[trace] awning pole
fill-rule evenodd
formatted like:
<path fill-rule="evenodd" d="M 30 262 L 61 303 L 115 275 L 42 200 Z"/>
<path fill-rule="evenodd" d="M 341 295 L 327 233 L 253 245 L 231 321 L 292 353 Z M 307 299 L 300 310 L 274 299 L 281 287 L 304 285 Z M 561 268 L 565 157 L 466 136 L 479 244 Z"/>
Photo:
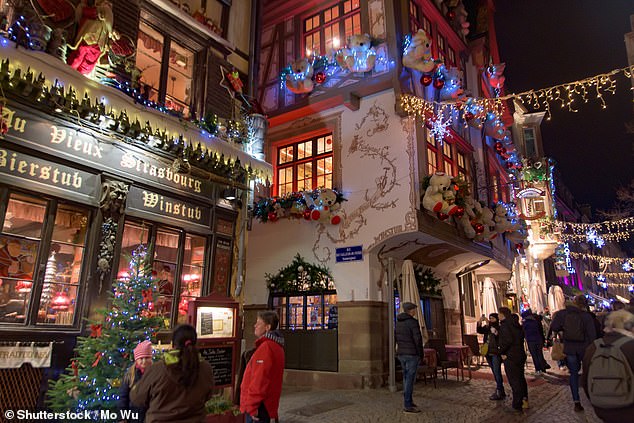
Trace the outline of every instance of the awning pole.
<path fill-rule="evenodd" d="M 388 314 L 389 330 L 388 328 L 389 336 L 388 335 L 389 343 L 389 379 L 388 383 L 390 392 L 396 392 L 397 389 L 395 379 L 395 356 L 394 313 L 394 305 L 395 301 L 394 296 L 394 263 L 393 258 L 388 258 L 388 264 L 386 272 L 388 295 L 387 294 L 388 302 Z"/>

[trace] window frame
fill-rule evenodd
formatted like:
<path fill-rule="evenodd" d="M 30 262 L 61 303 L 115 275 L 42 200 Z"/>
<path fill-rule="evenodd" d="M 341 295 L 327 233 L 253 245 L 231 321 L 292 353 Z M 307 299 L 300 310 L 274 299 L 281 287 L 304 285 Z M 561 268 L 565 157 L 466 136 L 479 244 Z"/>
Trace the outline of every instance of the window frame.
<path fill-rule="evenodd" d="M 362 32 L 361 6 L 362 2 L 359 0 L 359 6 L 356 8 L 351 8 L 349 12 L 345 12 L 345 4 L 348 2 L 353 2 L 358 0 L 337 0 L 338 1 L 328 3 L 317 11 L 302 16 L 300 20 L 301 29 L 300 40 L 301 51 L 305 52 L 307 57 L 312 54 L 319 55 L 326 55 L 332 52 L 327 50 L 326 29 L 338 24 L 339 47 L 334 47 L 334 42 L 330 48 L 335 49 L 344 46 L 348 35 L 354 34 L 354 20 L 358 19 L 359 32 Z M 316 33 L 319 35 L 319 52 L 315 51 L 315 42 L 310 46 L 306 46 L 306 40 L 308 36 L 314 37 Z M 353 19 L 352 27 L 353 31 L 351 34 L 346 34 L 345 22 L 349 19 Z M 337 16 L 326 21 L 325 18 L 326 14 L 335 8 L 337 8 Z M 320 18 L 318 24 L 312 26 L 308 31 L 306 25 L 307 21 L 315 19 L 316 17 Z M 332 36 L 331 40 L 335 39 Z"/>
<path fill-rule="evenodd" d="M 205 250 L 203 254 L 204 261 L 202 267 L 201 284 L 199 297 L 189 296 L 192 298 L 198 298 L 206 295 L 210 288 L 209 283 L 211 257 L 210 256 L 212 247 L 215 246 L 214 237 L 210 234 L 204 234 L 177 227 L 157 221 L 153 221 L 130 216 L 126 216 L 125 220 L 122 226 L 121 236 L 123 237 L 127 223 L 131 223 L 146 229 L 148 234 L 145 242 L 140 243 L 148 246 L 149 268 L 153 269 L 156 261 L 163 263 L 165 260 L 155 258 L 157 232 L 160 230 L 177 233 L 179 237 L 177 254 L 175 263 L 170 263 L 175 265 L 175 270 L 173 278 L 172 297 L 170 309 L 170 327 L 162 329 L 162 332 L 173 330 L 178 324 L 178 309 L 182 294 L 181 290 L 183 273 L 185 250 L 185 246 L 187 235 L 205 238 Z M 119 274 L 122 257 L 121 251 L 119 251 L 116 267 L 112 267 L 117 271 L 116 278 Z M 121 242 L 119 248 L 122 250 L 123 246 Z"/>
<path fill-rule="evenodd" d="M 334 135 L 333 131 L 319 132 L 311 134 L 307 134 L 303 137 L 297 137 L 286 142 L 281 142 L 274 147 L 274 154 L 275 158 L 274 165 L 274 195 L 280 196 L 285 195 L 289 190 L 281 194 L 281 187 L 279 173 L 281 169 L 292 169 L 292 186 L 290 192 L 296 192 L 301 191 L 298 187 L 299 182 L 297 169 L 299 165 L 311 163 L 313 168 L 311 179 L 311 186 L 310 190 L 314 190 L 322 186 L 318 184 L 317 161 L 331 157 L 330 189 L 335 186 L 334 145 Z M 310 141 L 312 142 L 312 150 L 313 154 L 307 158 L 298 159 L 298 146 Z M 331 138 L 330 150 L 322 153 L 317 153 L 318 149 L 318 139 L 329 137 Z M 280 163 L 280 151 L 293 146 L 293 158 L 288 162 Z M 284 185 L 288 185 L 287 181 Z"/>
<path fill-rule="evenodd" d="M 536 131 L 534 127 L 530 126 L 526 126 L 522 128 L 522 139 L 524 143 L 524 147 L 526 155 L 526 157 L 537 157 L 538 154 L 537 147 Z M 530 141 L 532 145 L 532 154 L 529 154 L 529 145 L 528 141 Z M 527 138 L 527 132 L 530 132 L 532 134 L 532 138 Z"/>
<path fill-rule="evenodd" d="M 25 318 L 23 322 L 0 322 L 0 328 L 49 329 L 58 329 L 65 330 L 78 328 L 83 318 L 86 299 L 89 292 L 88 269 L 91 263 L 94 252 L 92 242 L 94 230 L 92 227 L 95 220 L 95 208 L 88 205 L 18 188 L 19 187 L 0 186 L 0 235 L 6 235 L 3 230 L 9 201 L 12 193 L 39 199 L 45 203 L 45 212 L 40 231 L 40 236 L 37 240 L 38 244 L 31 281 L 32 285 L 30 296 L 25 311 Z M 62 205 L 67 205 L 83 209 L 86 213 L 87 220 L 83 243 L 83 249 L 74 307 L 72 322 L 68 324 L 58 324 L 47 322 L 38 322 L 38 313 L 40 309 L 46 266 L 54 242 L 53 237 L 56 215 Z M 32 237 L 5 233 L 8 237 L 36 240 Z M 63 242 L 63 244 L 80 245 L 75 243 Z"/>
<path fill-rule="evenodd" d="M 338 324 L 334 327 L 329 328 L 329 323 L 326 322 L 326 318 L 325 297 L 333 295 L 337 297 L 334 305 L 339 306 L 336 288 L 320 291 L 309 291 L 294 293 L 269 293 L 269 308 L 273 309 L 278 312 L 279 318 L 279 329 L 286 330 L 299 330 L 303 331 L 326 330 L 338 330 Z M 313 296 L 321 296 L 320 306 L 322 310 L 321 317 L 321 322 L 319 327 L 309 327 L 308 305 L 308 297 Z M 301 327 L 289 325 L 290 307 L 290 297 L 302 297 L 302 322 Z M 282 298 L 286 300 L 281 306 L 274 303 L 276 298 Z M 331 306 L 334 304 L 328 304 Z"/>

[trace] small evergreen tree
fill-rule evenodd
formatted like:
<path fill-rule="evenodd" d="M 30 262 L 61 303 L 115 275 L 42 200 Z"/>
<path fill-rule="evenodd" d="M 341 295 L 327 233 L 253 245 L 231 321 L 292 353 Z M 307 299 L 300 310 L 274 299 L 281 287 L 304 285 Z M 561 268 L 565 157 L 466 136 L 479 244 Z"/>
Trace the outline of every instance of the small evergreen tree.
<path fill-rule="evenodd" d="M 133 349 L 143 340 L 154 340 L 156 332 L 163 326 L 163 319 L 152 313 L 153 299 L 157 291 L 156 281 L 151 275 L 151 269 L 146 258 L 147 250 L 143 245 L 132 252 L 128 277 L 116 280 L 110 296 L 112 309 L 99 311 L 103 319 L 90 322 L 91 334 L 85 337 L 78 337 L 75 351 L 76 355 L 70 365 L 57 381 L 51 381 L 48 393 L 48 404 L 53 411 L 62 412 L 84 412 L 84 410 L 116 410 L 119 389 L 124 372 L 133 362 Z"/>

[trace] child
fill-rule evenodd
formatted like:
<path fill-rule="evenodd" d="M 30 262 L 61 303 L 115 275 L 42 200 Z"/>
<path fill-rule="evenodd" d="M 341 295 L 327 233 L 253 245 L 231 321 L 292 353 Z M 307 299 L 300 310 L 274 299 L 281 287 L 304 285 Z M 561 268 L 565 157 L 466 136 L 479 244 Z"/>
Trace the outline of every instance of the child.
<path fill-rule="evenodd" d="M 145 419 L 145 409 L 134 406 L 130 400 L 129 393 L 133 386 L 139 381 L 146 370 L 152 363 L 152 344 L 148 339 L 139 343 L 134 350 L 134 364 L 127 369 L 122 380 L 119 395 L 119 411 L 126 410 L 132 410 L 132 413 L 138 413 L 138 419 L 131 419 L 128 421 L 134 421 L 143 422 Z"/>

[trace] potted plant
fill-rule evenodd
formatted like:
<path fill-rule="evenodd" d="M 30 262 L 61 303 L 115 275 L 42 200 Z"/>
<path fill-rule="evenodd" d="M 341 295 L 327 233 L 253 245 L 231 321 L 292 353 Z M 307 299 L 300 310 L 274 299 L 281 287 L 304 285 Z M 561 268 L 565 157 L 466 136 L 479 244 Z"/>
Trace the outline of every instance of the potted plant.
<path fill-rule="evenodd" d="M 244 415 L 240 413 L 239 408 L 224 396 L 220 395 L 211 398 L 205 405 L 207 414 L 206 419 L 206 423 L 244 423 Z"/>

